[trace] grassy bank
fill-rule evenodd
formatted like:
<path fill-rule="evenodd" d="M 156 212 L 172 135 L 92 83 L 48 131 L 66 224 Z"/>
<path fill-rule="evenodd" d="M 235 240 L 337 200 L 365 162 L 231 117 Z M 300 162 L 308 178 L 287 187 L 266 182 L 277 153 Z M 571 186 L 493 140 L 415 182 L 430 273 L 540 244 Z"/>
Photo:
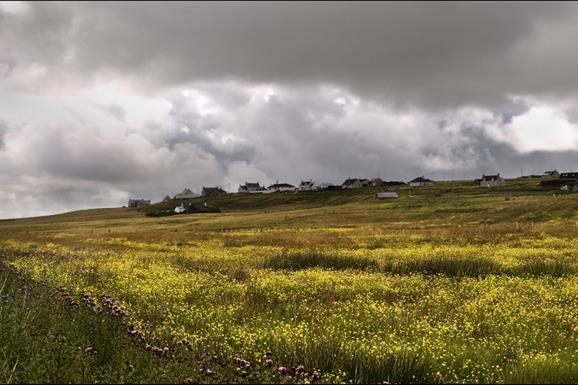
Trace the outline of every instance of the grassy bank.
<path fill-rule="evenodd" d="M 181 382 L 186 379 L 197 382 L 434 382 L 553 383 L 578 381 L 578 263 L 577 245 L 578 194 L 553 195 L 527 181 L 517 181 L 498 189 L 479 188 L 470 183 L 444 183 L 423 189 L 401 190 L 400 200 L 384 202 L 374 200 L 371 190 L 320 193 L 226 196 L 209 200 L 223 213 L 148 219 L 140 210 L 112 209 L 79 212 L 57 216 L 0 222 L 4 293 L 0 327 L 5 345 L 0 356 L 0 382 L 103 382 Z M 113 316 L 105 300 L 111 297 L 123 316 Z M 151 352 L 151 346 L 167 347 L 170 354 Z M 87 292 L 99 306 L 84 305 Z"/>

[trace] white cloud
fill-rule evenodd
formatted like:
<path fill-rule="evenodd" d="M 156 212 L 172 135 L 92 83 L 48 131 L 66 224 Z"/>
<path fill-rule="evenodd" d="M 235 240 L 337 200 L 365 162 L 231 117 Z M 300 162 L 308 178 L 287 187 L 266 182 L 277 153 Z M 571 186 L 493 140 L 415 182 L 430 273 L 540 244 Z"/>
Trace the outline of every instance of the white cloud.
<path fill-rule="evenodd" d="M 524 169 L 573 168 L 578 150 L 575 70 L 578 59 L 574 45 L 578 7 L 573 5 L 535 6 L 461 5 L 327 4 L 276 5 L 165 4 L 34 3 L 0 2 L 0 216 L 43 213 L 97 205 L 121 205 L 132 194 L 154 199 L 189 186 L 198 192 L 203 185 L 222 185 L 236 191 L 236 184 L 248 181 L 272 182 L 277 179 L 293 183 L 310 178 L 334 183 L 351 176 L 405 180 L 424 174 L 435 179 L 456 171 L 470 178 L 481 172 L 499 172 L 507 176 Z"/>
<path fill-rule="evenodd" d="M 25 3 L 27 2 L 21 1 L 0 1 L 0 11 L 3 11 L 10 14 L 17 14 L 15 15 L 26 13 L 29 9 L 29 5 Z"/>
<path fill-rule="evenodd" d="M 561 151 L 578 150 L 578 125 L 570 123 L 564 112 L 551 106 L 538 104 L 533 106 L 526 112 L 513 118 L 510 123 L 498 126 L 492 126 L 489 132 L 493 135 L 495 139 L 511 144 L 518 152 L 527 153 L 534 151 L 543 151 L 554 152 Z"/>

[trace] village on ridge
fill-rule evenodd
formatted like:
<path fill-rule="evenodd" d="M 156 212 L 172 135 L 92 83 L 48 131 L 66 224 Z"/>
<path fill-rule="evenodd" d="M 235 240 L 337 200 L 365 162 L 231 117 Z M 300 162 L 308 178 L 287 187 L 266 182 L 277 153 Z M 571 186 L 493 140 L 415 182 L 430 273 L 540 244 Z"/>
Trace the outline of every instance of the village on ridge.
<path fill-rule="evenodd" d="M 420 187 L 432 185 L 436 182 L 421 175 L 408 182 L 394 181 L 385 181 L 380 178 L 367 179 L 363 178 L 348 178 L 340 185 L 328 183 L 317 183 L 312 180 L 302 180 L 298 186 L 278 181 L 266 187 L 258 182 L 246 182 L 238 187 L 237 193 L 260 194 L 267 194 L 281 192 L 298 192 L 366 188 L 379 188 L 375 195 L 375 199 L 396 199 L 400 196 L 390 188 L 396 186 Z M 540 187 L 556 187 L 564 191 L 571 190 L 578 190 L 578 172 L 565 172 L 561 173 L 556 170 L 545 171 L 542 175 L 524 175 L 518 178 L 527 179 L 541 179 Z M 186 187 L 181 193 L 175 194 L 172 198 L 168 195 L 164 197 L 162 201 L 190 199 L 200 197 L 213 197 L 232 193 L 226 191 L 220 186 L 209 187 L 203 186 L 200 195 Z M 494 187 L 506 185 L 506 179 L 497 174 L 488 175 L 482 174 L 481 178 L 473 179 L 476 184 L 483 187 Z M 132 208 L 143 207 L 151 205 L 151 199 L 129 199 L 127 207 Z"/>

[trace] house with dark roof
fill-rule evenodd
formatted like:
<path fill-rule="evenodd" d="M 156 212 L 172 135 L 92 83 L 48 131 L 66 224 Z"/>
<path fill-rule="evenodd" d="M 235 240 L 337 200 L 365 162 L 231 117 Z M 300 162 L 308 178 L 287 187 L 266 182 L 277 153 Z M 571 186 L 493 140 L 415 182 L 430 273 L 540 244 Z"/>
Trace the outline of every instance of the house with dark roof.
<path fill-rule="evenodd" d="M 371 182 L 367 179 L 352 178 L 348 178 L 342 183 L 341 187 L 345 189 L 360 188 L 365 187 L 369 187 L 370 183 Z"/>
<path fill-rule="evenodd" d="M 266 190 L 266 188 L 258 183 L 251 183 L 245 182 L 245 184 L 244 185 L 240 185 L 238 191 L 240 193 L 261 193 Z"/>
<path fill-rule="evenodd" d="M 506 181 L 502 178 L 501 178 L 499 172 L 498 174 L 492 175 L 488 175 L 482 174 L 482 178 L 474 180 L 478 183 L 478 185 L 488 187 L 492 187 L 505 185 Z"/>
<path fill-rule="evenodd" d="M 286 183 L 280 183 L 277 181 L 276 183 L 269 186 L 268 190 L 272 192 L 276 192 L 295 191 L 296 187 L 290 184 Z"/>
<path fill-rule="evenodd" d="M 131 208 L 138 208 L 148 206 L 152 205 L 150 200 L 138 199 L 129 199 L 128 203 L 128 207 Z"/>
<path fill-rule="evenodd" d="M 559 178 L 560 179 L 578 179 L 578 172 L 563 172 L 565 173 L 560 173 Z"/>
<path fill-rule="evenodd" d="M 559 173 L 559 177 L 557 178 L 553 176 L 545 178 L 540 182 L 540 187 L 545 188 L 559 188 L 563 190 L 576 190 L 578 183 L 578 172 L 562 172 L 564 173 Z"/>
<path fill-rule="evenodd" d="M 218 196 L 224 195 L 227 193 L 222 188 L 218 187 L 207 187 L 203 186 L 202 190 L 201 195 L 205 197 Z"/>
<path fill-rule="evenodd" d="M 570 190 L 574 191 L 578 189 L 578 172 L 564 172 L 559 174 L 559 179 L 554 177 L 543 180 L 540 184 L 541 187 L 548 188 L 559 188 L 563 190 Z"/>
<path fill-rule="evenodd" d="M 421 176 L 414 179 L 407 183 L 412 187 L 416 187 L 432 185 L 434 184 L 434 181 L 424 177 L 425 176 Z"/>

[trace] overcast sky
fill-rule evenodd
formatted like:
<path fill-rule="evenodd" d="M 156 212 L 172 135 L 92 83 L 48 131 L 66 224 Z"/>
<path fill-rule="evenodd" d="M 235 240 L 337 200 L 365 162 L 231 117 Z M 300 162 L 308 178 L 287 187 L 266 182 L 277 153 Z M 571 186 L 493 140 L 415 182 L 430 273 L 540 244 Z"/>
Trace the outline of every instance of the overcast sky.
<path fill-rule="evenodd" d="M 403 3 L 31 3 L 0 1 L 0 218 L 40 215 L 82 208 L 124 206 L 129 197 L 143 197 L 155 201 L 188 187 L 199 193 L 202 186 L 220 185 L 234 192 L 243 181 L 299 183 L 303 179 L 339 183 L 348 176 L 407 181 L 421 175 L 435 179 L 468 179 L 496 171 L 509 178 L 554 169 L 578 172 L 578 5 L 563 3 L 463 3 L 459 4 Z"/>

